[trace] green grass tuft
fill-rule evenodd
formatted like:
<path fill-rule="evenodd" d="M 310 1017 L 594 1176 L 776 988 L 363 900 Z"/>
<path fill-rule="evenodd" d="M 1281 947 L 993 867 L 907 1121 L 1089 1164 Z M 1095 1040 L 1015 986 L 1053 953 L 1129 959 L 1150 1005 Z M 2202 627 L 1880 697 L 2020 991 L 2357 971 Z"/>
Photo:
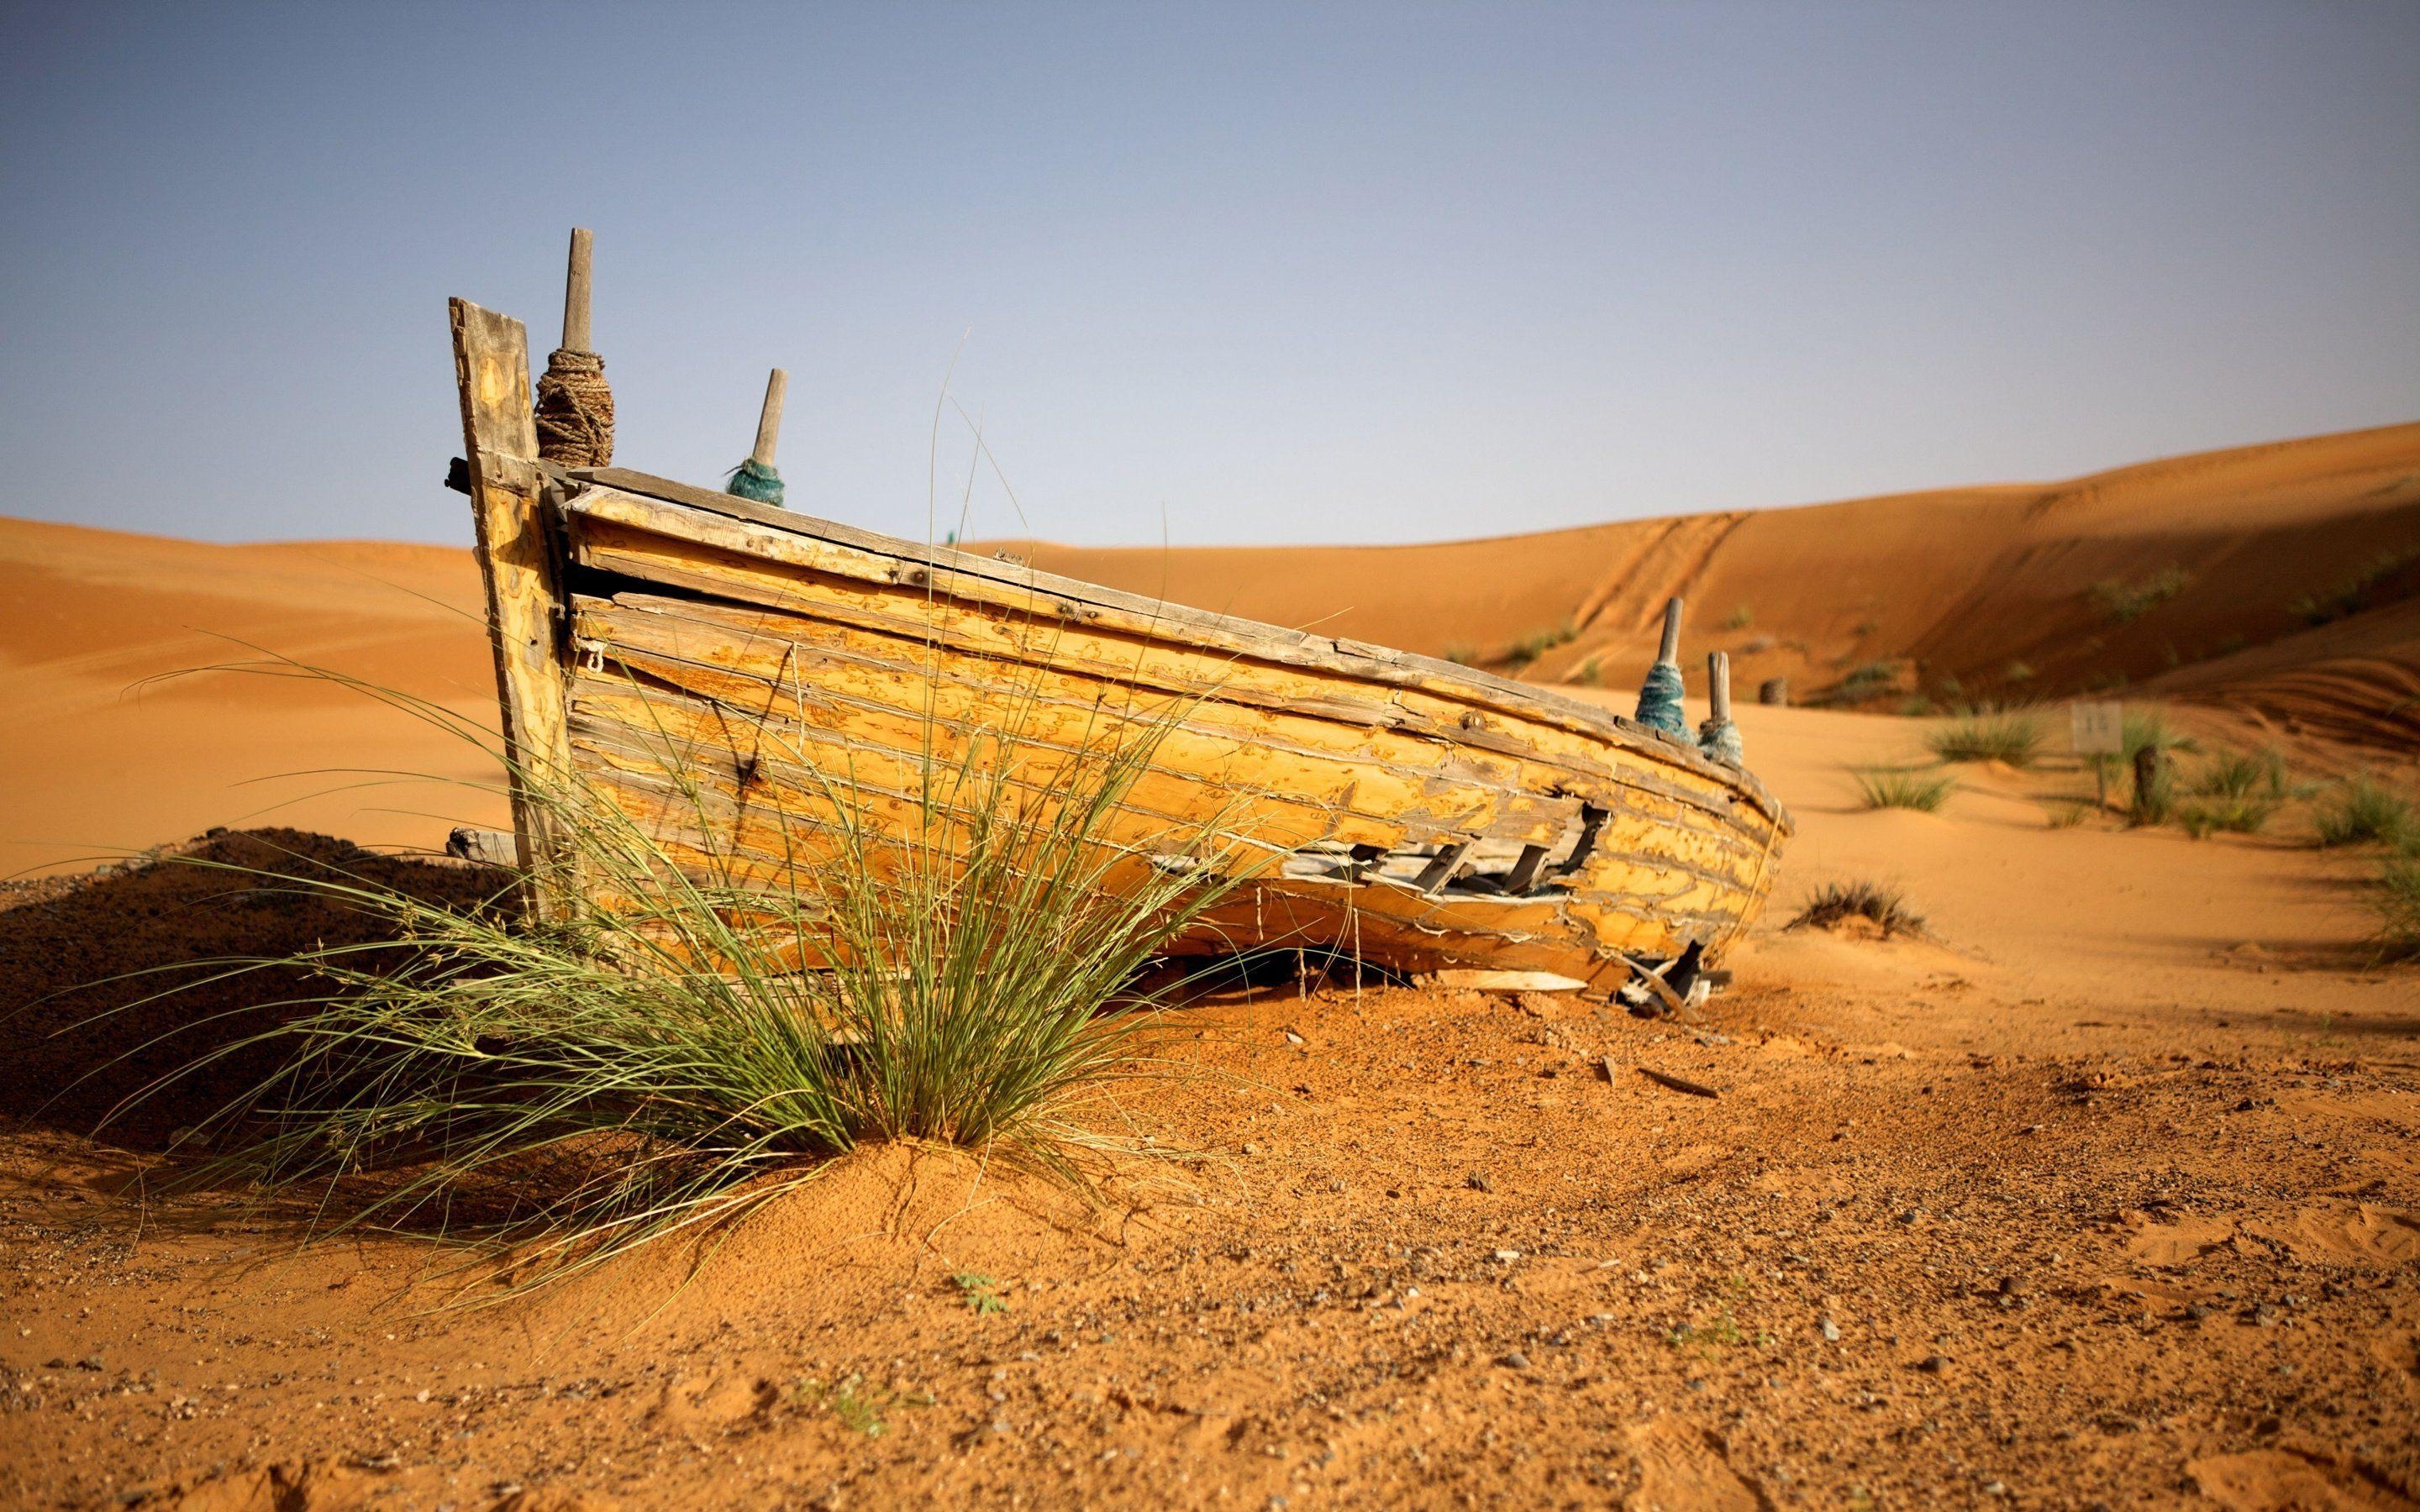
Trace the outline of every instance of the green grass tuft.
<path fill-rule="evenodd" d="M 1506 654 L 1506 658 L 1515 669 L 1526 667 L 1535 661 L 1547 651 L 1568 642 L 1576 637 L 1577 627 L 1573 620 L 1566 618 L 1551 628 L 1536 631 L 1514 641 Z"/>
<path fill-rule="evenodd" d="M 2242 801 L 2259 796 L 2275 805 L 2292 795 L 2288 772 L 2283 754 L 2273 747 L 2250 753 L 2226 748 L 2213 751 L 2191 779 L 2192 793 Z"/>
<path fill-rule="evenodd" d="M 1447 645 L 1442 654 L 1444 660 L 1460 665 L 1473 667 L 1479 665 L 1480 654 L 1476 646 L 1468 642 L 1451 642 Z"/>
<path fill-rule="evenodd" d="M 2377 841 L 2392 845 L 2404 845 L 2420 839 L 2420 823 L 2415 823 L 2412 801 L 2366 774 L 2342 784 L 2315 815 L 2319 843 L 2325 848 Z"/>
<path fill-rule="evenodd" d="M 2319 625 L 2358 613 L 2373 606 L 2375 588 L 2420 559 L 2420 547 L 2379 553 L 2342 583 L 2326 593 L 2303 596 L 2290 607 L 2290 612 L 2309 625 Z"/>
<path fill-rule="evenodd" d="M 1742 605 L 1735 608 L 1723 621 L 1720 627 L 1725 630 L 1734 631 L 1747 628 L 1753 622 L 1752 611 L 1748 606 Z"/>
<path fill-rule="evenodd" d="M 265 1043 L 283 1055 L 279 1070 L 197 1131 L 222 1156 L 196 1170 L 194 1184 L 245 1179 L 268 1193 L 309 1194 L 334 1230 L 408 1227 L 516 1251 L 516 1289 L 559 1277 L 668 1234 L 710 1228 L 814 1178 L 823 1159 L 872 1141 L 920 1138 L 1016 1157 L 1080 1185 L 1084 1164 L 1107 1145 L 1082 1120 L 1116 1083 L 1143 1073 L 1157 997 L 1130 987 L 1140 966 L 1249 872 L 1222 821 L 1156 835 L 1146 855 L 1116 837 L 1135 832 L 1126 799 L 1179 709 L 1144 710 L 1042 740 L 1039 691 L 1003 694 L 979 730 L 927 724 L 922 747 L 875 777 L 773 723 L 750 724 L 747 854 L 689 746 L 666 734 L 653 753 L 672 778 L 670 822 L 639 823 L 573 778 L 522 770 L 520 786 L 568 853 L 587 904 L 541 925 L 502 907 L 458 913 L 344 877 L 299 883 L 384 920 L 389 945 L 318 948 L 284 960 L 219 963 L 223 973 L 297 967 L 323 983 L 288 1024 L 203 1056 L 188 1071 Z M 768 847 L 789 862 L 787 888 L 756 885 Z M 526 877 L 515 887 L 555 895 L 560 878 Z M 679 853 L 657 837 L 689 828 Z M 413 710 L 464 733 L 442 710 Z"/>
<path fill-rule="evenodd" d="M 2170 565 L 2136 582 L 2106 579 L 2086 589 L 2086 595 L 2111 624 L 2129 624 L 2184 592 L 2193 581 L 2193 575 L 2181 566 Z"/>
<path fill-rule="evenodd" d="M 1866 810 L 1902 809 L 1930 812 L 1937 810 L 1956 785 L 1950 774 L 1892 768 L 1852 769 Z"/>
<path fill-rule="evenodd" d="M 1945 761 L 1962 762 L 1998 761 L 2021 769 L 2034 765 L 2047 734 L 2041 717 L 2026 712 L 1966 714 L 1929 734 L 1928 743 L 1936 756 Z"/>
<path fill-rule="evenodd" d="M 2262 830 L 2277 811 L 2278 801 L 2258 795 L 2224 795 L 2180 800 L 2174 806 L 2175 818 L 2193 839 L 2201 840 L 2214 832 L 2257 833 Z"/>
<path fill-rule="evenodd" d="M 2386 859 L 2375 883 L 2371 900 L 2381 922 L 2376 937 L 2382 957 L 2403 960 L 2420 958 L 2420 856 L 2406 854 Z"/>

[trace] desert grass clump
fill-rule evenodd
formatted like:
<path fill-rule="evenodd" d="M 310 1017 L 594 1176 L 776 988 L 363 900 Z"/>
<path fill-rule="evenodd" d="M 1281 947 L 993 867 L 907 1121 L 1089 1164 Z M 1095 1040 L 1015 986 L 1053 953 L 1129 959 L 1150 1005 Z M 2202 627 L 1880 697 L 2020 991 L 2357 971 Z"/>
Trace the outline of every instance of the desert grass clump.
<path fill-rule="evenodd" d="M 2319 843 L 2325 848 L 2372 841 L 2402 846 L 2420 840 L 2420 823 L 2416 823 L 2412 801 L 2365 773 L 2341 785 L 2314 816 Z"/>
<path fill-rule="evenodd" d="M 1480 663 L 1480 653 L 1475 644 L 1458 641 L 1447 644 L 1442 653 L 1442 659 L 1454 664 L 1475 668 Z"/>
<path fill-rule="evenodd" d="M 1925 933 L 1925 920 L 1907 907 L 1901 889 L 1862 879 L 1856 882 L 1825 884 L 1816 891 L 1806 907 L 1785 927 L 1792 930 L 1809 927 L 1826 928 L 1852 917 L 1865 918 L 1879 926 L 1885 935 Z"/>
<path fill-rule="evenodd" d="M 1748 628 L 1753 624 L 1753 613 L 1749 607 L 1744 604 L 1735 608 L 1721 623 L 1721 628 L 1730 632 Z"/>
<path fill-rule="evenodd" d="M 1094 718 L 1080 734 L 1032 739 L 1037 696 L 1003 700 L 980 729 L 926 721 L 922 752 L 892 753 L 877 772 L 831 758 L 770 722 L 752 728 L 746 842 L 684 743 L 667 736 L 652 753 L 669 813 L 639 820 L 581 777 L 520 768 L 512 774 L 530 823 L 555 837 L 551 866 L 511 886 L 544 904 L 535 918 L 500 908 L 458 912 L 344 879 L 309 884 L 386 921 L 386 954 L 373 969 L 353 946 L 222 967 L 302 966 L 325 983 L 265 1039 L 284 1053 L 277 1071 L 201 1127 L 192 1144 L 224 1151 L 192 1180 L 248 1179 L 268 1193 L 303 1194 L 335 1228 L 403 1227 L 511 1247 L 520 1285 L 561 1276 L 670 1233 L 711 1227 L 813 1178 L 823 1159 L 877 1140 L 929 1140 L 1017 1158 L 1075 1181 L 1106 1143 L 1085 1120 L 1119 1081 L 1141 1073 L 1154 997 L 1132 987 L 1140 967 L 1249 871 L 1221 822 L 1139 825 L 1126 801 L 1173 715 Z"/>
<path fill-rule="evenodd" d="M 2193 582 L 2193 575 L 2181 566 L 2171 564 L 2139 580 L 2103 579 L 2090 586 L 2086 594 L 2107 620 L 2116 625 L 2129 624 L 2182 593 Z"/>
<path fill-rule="evenodd" d="M 2175 818 L 2192 839 L 2201 840 L 2215 832 L 2257 833 L 2264 829 L 2278 809 L 2276 800 L 2256 795 L 2223 795 L 2182 799 L 2174 804 Z"/>
<path fill-rule="evenodd" d="M 1900 768 L 1854 768 L 1853 773 L 1857 784 L 1863 807 L 1869 810 L 1901 809 L 1928 812 L 1937 811 L 1956 784 L 1949 774 Z"/>
<path fill-rule="evenodd" d="M 2290 612 L 2309 625 L 2320 625 L 2358 613 L 2373 606 L 2373 591 L 2420 559 L 2420 547 L 2379 553 L 2334 589 L 2304 596 L 2290 605 Z"/>
<path fill-rule="evenodd" d="M 1507 651 L 1506 658 L 1514 668 L 1524 668 L 1534 662 L 1547 651 L 1570 641 L 1577 636 L 1577 627 L 1574 620 L 1566 618 L 1551 628 L 1537 630 L 1515 640 Z"/>
<path fill-rule="evenodd" d="M 2045 724 L 2040 716 L 2024 711 L 1969 713 L 1929 733 L 1928 744 L 1938 759 L 1952 762 L 1997 761 L 2021 769 L 2034 765 L 2046 737 Z"/>
<path fill-rule="evenodd" d="M 2225 748 L 2212 752 L 2193 776 L 2191 786 L 2194 794 L 2237 800 L 2263 798 L 2273 804 L 2286 800 L 2292 793 L 2288 765 L 2282 753 L 2273 747 L 2250 753 Z"/>
<path fill-rule="evenodd" d="M 2371 902 L 2381 923 L 2376 937 L 2382 957 L 2397 960 L 2420 959 L 2420 855 L 2406 854 L 2389 858 L 2383 865 L 2372 891 Z"/>

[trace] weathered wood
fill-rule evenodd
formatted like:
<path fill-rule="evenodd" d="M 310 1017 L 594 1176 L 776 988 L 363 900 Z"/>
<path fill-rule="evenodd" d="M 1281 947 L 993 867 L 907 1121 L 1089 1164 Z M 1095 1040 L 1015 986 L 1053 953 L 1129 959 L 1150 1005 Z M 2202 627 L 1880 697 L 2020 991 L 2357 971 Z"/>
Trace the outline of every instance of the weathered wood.
<path fill-rule="evenodd" d="M 1192 629 L 1171 621 L 1124 623 L 1111 611 L 1072 622 L 1034 609 L 1034 594 L 973 578 L 948 576 L 945 591 L 892 578 L 883 561 L 822 540 L 771 534 L 747 543 L 686 543 L 675 533 L 624 524 L 620 516 L 648 517 L 665 509 L 655 501 L 616 492 L 580 496 L 570 509 L 575 561 L 598 569 L 733 600 L 883 631 L 919 643 L 938 640 L 957 649 L 1100 673 L 1123 685 L 1342 720 L 1428 737 L 1473 757 L 1485 753 L 1554 762 L 1576 777 L 1617 781 L 1726 815 L 1744 795 L 1769 817 L 1780 811 L 1745 775 L 1704 762 L 1694 747 L 1665 739 L 1629 740 L 1605 728 L 1575 730 L 1502 712 L 1474 728 L 1468 702 L 1416 687 L 1379 687 L 1348 669 L 1249 657 L 1221 646 L 1203 646 Z"/>
<path fill-rule="evenodd" d="M 505 755 L 512 771 L 511 804 L 519 863 L 536 887 L 532 904 L 542 917 L 557 917 L 570 903 L 565 849 L 543 803 L 535 800 L 529 784 L 562 780 L 570 771 L 565 722 L 564 664 L 560 652 L 564 624 L 556 547 L 550 541 L 541 505 L 525 331 L 520 322 L 458 299 L 449 303 L 457 378 L 491 642 L 496 668 Z"/>
<path fill-rule="evenodd" d="M 1683 603 L 1680 596 L 1669 597 L 1664 612 L 1658 656 L 1659 660 L 1677 664 Z"/>
<path fill-rule="evenodd" d="M 768 468 L 774 466 L 786 389 L 786 371 L 775 367 L 769 374 L 752 455 L 752 460 Z"/>
<path fill-rule="evenodd" d="M 1729 722 L 1732 717 L 1731 693 L 1729 657 L 1726 652 L 1716 651 L 1709 655 L 1709 698 L 1711 717 L 1717 722 Z"/>
<path fill-rule="evenodd" d="M 1449 968 L 1424 976 L 1420 983 L 1445 990 L 1462 990 L 1501 994 L 1577 992 L 1589 985 L 1585 980 L 1543 971 Z"/>
<path fill-rule="evenodd" d="M 1787 812 L 1752 776 L 1707 760 L 1688 741 L 1653 732 L 1603 709 L 1531 686 L 1435 659 L 1160 602 L 987 557 L 922 545 L 624 470 L 573 469 L 570 478 L 603 486 L 576 495 L 569 507 L 578 515 L 624 524 L 758 559 L 945 592 L 1067 625 L 1174 639 L 1239 657 L 1342 674 L 1357 683 L 1425 694 L 1456 711 L 1436 733 L 1469 743 L 1484 737 L 1460 725 L 1458 714 L 1472 710 L 1496 713 L 1631 748 L 1661 764 L 1702 776 L 1710 790 L 1738 795 L 1788 827 Z M 649 510 L 649 502 L 681 507 Z"/>
<path fill-rule="evenodd" d="M 573 228 L 570 238 L 561 347 L 568 351 L 586 352 L 593 350 L 591 319 L 593 273 L 593 232 L 587 228 Z"/>

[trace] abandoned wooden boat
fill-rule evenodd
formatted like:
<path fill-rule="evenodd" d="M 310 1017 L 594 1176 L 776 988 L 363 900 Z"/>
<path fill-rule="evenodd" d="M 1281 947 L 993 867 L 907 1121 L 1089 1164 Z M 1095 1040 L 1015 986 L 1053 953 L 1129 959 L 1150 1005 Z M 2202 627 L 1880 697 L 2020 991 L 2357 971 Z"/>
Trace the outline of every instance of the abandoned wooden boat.
<path fill-rule="evenodd" d="M 474 499 L 507 740 L 522 764 L 578 773 L 678 856 L 749 862 L 767 887 L 782 887 L 792 848 L 767 833 L 766 787 L 804 794 L 839 756 L 911 763 L 928 732 L 979 729 L 1015 688 L 1030 708 L 1152 731 L 1151 770 L 1131 796 L 1134 845 L 1242 805 L 1242 833 L 1265 862 L 1181 948 L 1336 949 L 1400 972 L 1465 968 L 1547 973 L 1606 994 L 1658 967 L 1657 996 L 1680 991 L 1759 915 L 1792 822 L 1752 775 L 1689 740 L 1528 685 L 1383 647 L 1170 606 L 997 559 L 894 538 L 612 466 L 562 466 L 540 457 L 521 323 L 457 300 L 452 312 L 468 455 L 458 479 Z M 545 815 L 518 801 L 514 843 L 524 870 L 549 864 Z M 1047 719 L 1016 739 L 1054 740 Z"/>

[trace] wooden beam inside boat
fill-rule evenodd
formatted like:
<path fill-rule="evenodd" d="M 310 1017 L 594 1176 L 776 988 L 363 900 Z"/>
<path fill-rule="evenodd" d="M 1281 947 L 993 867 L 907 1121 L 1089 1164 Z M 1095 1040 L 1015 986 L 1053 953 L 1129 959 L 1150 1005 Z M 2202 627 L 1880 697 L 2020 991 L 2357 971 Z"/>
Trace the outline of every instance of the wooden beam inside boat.
<path fill-rule="evenodd" d="M 565 617 L 556 552 L 550 540 L 539 498 L 543 483 L 533 411 L 526 332 L 521 322 L 456 298 L 449 309 L 467 462 L 498 684 L 506 754 L 515 770 L 511 804 L 520 867 L 537 883 L 532 904 L 543 918 L 557 917 L 570 905 L 567 855 L 544 806 L 527 790 L 523 778 L 560 781 L 570 771 L 566 715 Z"/>

